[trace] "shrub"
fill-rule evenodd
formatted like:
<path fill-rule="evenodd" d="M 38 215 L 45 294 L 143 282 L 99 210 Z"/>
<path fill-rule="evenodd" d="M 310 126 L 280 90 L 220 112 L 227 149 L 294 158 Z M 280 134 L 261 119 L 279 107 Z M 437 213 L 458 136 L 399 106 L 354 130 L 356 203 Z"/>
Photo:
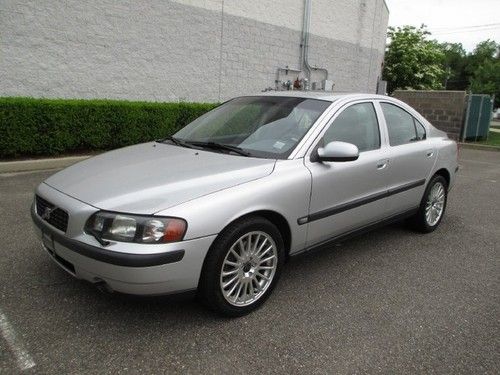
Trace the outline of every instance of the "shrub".
<path fill-rule="evenodd" d="M 46 156 L 112 149 L 168 136 L 172 134 L 195 118 L 216 106 L 210 103 L 170 103 L 136 102 L 109 100 L 88 100 L 44 99 L 8 97 L 0 99 L 0 158 L 8 158 L 38 156 Z"/>

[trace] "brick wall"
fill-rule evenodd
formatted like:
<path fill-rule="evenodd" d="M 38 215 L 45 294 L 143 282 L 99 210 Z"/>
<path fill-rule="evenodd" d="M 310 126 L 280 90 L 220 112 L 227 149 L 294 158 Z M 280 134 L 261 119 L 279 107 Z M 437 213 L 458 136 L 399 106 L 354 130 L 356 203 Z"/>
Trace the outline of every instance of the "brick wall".
<path fill-rule="evenodd" d="M 275 86 L 277 67 L 299 68 L 300 40 L 304 0 L 265 0 L 253 1 L 231 0 L 151 0 L 147 1 L 125 0 L 0 0 L 0 96 L 19 96 L 75 98 L 102 98 L 165 101 L 221 101 L 233 96 L 256 92 Z M 310 63 L 328 69 L 336 91 L 375 92 L 384 50 L 388 11 L 383 0 L 314 0 L 312 5 Z M 323 80 L 322 73 L 318 70 L 311 81 Z M 296 72 L 283 80 L 297 78 Z"/>
<path fill-rule="evenodd" d="M 398 90 L 393 93 L 394 98 L 399 99 L 412 106 L 430 122 L 439 129 L 444 131 L 453 139 L 458 141 L 463 124 L 466 107 L 466 91 L 425 91 L 403 90 Z"/>

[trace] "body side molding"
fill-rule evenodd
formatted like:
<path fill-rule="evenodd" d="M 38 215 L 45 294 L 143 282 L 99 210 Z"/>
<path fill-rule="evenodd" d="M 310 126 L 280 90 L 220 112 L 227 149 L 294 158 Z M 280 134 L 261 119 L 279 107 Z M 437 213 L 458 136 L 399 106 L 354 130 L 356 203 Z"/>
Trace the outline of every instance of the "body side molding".
<path fill-rule="evenodd" d="M 424 178 L 420 180 L 416 181 L 392 188 L 382 192 L 374 194 L 335 206 L 324 210 L 309 214 L 308 216 L 297 219 L 297 223 L 301 225 L 328 217 L 348 210 L 353 209 L 372 202 L 418 187 L 424 185 L 426 181 Z"/>
<path fill-rule="evenodd" d="M 418 212 L 419 206 L 414 208 L 381 220 L 376 221 L 365 226 L 354 229 L 331 238 L 316 244 L 311 245 L 290 255 L 292 257 L 300 255 L 311 250 L 314 250 L 345 241 L 349 239 L 366 233 L 378 228 L 383 227 L 389 224 L 397 222 L 410 217 L 414 215 Z"/>

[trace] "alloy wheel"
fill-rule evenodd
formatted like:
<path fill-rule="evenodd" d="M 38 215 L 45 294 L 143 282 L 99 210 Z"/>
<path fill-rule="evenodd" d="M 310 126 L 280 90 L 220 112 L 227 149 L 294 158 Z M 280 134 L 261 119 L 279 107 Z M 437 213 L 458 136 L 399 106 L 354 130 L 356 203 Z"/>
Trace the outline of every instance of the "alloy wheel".
<path fill-rule="evenodd" d="M 428 196 L 425 207 L 425 216 L 427 224 L 432 227 L 436 225 L 439 221 L 442 215 L 444 210 L 445 198 L 445 194 L 446 194 L 444 185 L 440 182 L 436 182 L 431 189 Z"/>
<path fill-rule="evenodd" d="M 276 243 L 269 234 L 261 231 L 253 231 L 243 235 L 231 246 L 224 259 L 220 274 L 220 287 L 223 295 L 227 302 L 235 306 L 247 306 L 253 303 L 263 296 L 271 284 L 277 269 L 278 261 L 278 252 Z"/>

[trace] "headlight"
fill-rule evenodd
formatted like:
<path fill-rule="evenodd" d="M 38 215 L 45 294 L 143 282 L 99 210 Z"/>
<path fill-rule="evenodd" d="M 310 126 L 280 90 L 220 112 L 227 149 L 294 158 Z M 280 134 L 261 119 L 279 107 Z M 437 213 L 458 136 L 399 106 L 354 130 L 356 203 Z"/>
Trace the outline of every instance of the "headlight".
<path fill-rule="evenodd" d="M 116 213 L 100 211 L 91 216 L 84 227 L 86 232 L 101 239 L 125 242 L 148 243 L 154 244 L 159 243 L 165 243 L 181 241 L 185 234 L 187 228 L 187 224 L 185 220 L 177 218 L 149 216 L 133 215 Z"/>

